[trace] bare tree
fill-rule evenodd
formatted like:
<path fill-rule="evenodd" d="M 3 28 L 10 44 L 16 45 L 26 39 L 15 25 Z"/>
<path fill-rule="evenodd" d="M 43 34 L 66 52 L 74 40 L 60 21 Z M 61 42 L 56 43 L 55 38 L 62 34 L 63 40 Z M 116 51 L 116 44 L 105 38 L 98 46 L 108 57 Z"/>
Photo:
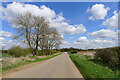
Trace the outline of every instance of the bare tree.
<path fill-rule="evenodd" d="M 33 49 L 31 36 L 32 26 L 31 27 L 32 22 L 33 18 L 32 20 L 32 15 L 29 13 L 25 13 L 27 14 L 18 15 L 16 19 L 12 21 L 16 27 L 17 33 L 17 35 L 13 38 L 17 39 L 21 39 L 26 41 L 30 48 L 31 49 Z"/>
<path fill-rule="evenodd" d="M 44 37 L 42 36 L 47 35 L 44 33 L 48 31 L 45 30 L 48 30 L 49 24 L 48 26 L 49 22 L 48 21 L 43 18 L 45 17 L 34 16 L 33 19 L 34 17 L 34 22 L 33 27 L 34 25 L 33 29 L 34 27 L 33 32 L 33 38 L 32 36 L 33 40 L 33 41 L 35 45 L 35 56 L 37 52 L 37 49 L 38 51 L 40 41 L 44 39 Z M 43 49 L 44 47 L 44 42 L 40 44 L 43 45 L 39 48 Z"/>
<path fill-rule="evenodd" d="M 47 28 L 46 30 L 45 28 L 44 34 L 45 34 L 41 40 L 41 43 L 38 45 L 42 47 L 43 53 L 48 54 L 52 53 L 51 52 L 50 50 L 54 48 L 54 49 L 59 47 L 61 43 L 62 38 L 56 29 Z"/>
<path fill-rule="evenodd" d="M 17 34 L 15 38 L 17 39 L 21 39 L 27 42 L 27 43 L 29 47 L 31 51 L 32 49 L 32 54 L 35 55 L 36 55 L 37 52 L 39 48 L 44 52 L 42 53 L 49 54 L 50 54 L 50 49 L 56 48 L 56 47 L 58 48 L 61 43 L 61 39 L 62 39 L 60 35 L 57 31 L 58 30 L 49 28 L 49 22 L 47 20 L 46 21 L 44 17 L 36 16 L 29 13 L 25 13 L 27 14 L 18 15 L 16 19 L 13 22 L 17 28 Z"/>
<path fill-rule="evenodd" d="M 61 36 L 56 29 L 50 29 L 49 32 L 49 38 L 48 42 L 49 46 L 49 49 L 58 48 L 60 46 L 62 38 Z"/>

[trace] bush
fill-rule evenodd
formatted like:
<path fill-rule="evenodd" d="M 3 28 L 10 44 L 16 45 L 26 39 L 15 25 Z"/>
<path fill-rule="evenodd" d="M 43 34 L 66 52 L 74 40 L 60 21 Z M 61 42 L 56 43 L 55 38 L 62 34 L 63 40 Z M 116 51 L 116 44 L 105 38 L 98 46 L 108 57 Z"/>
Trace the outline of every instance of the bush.
<path fill-rule="evenodd" d="M 38 50 L 36 55 L 39 56 L 43 55 L 42 51 L 40 50 Z"/>
<path fill-rule="evenodd" d="M 118 47 L 113 48 L 114 52 L 116 52 L 118 55 L 119 62 L 118 65 L 120 68 L 120 46 Z"/>
<path fill-rule="evenodd" d="M 50 54 L 46 54 L 41 51 L 43 50 L 38 50 L 37 52 L 37 56 L 48 55 L 54 54 L 60 52 L 60 51 L 53 49 L 52 49 L 48 51 L 49 53 Z"/>
<path fill-rule="evenodd" d="M 95 59 L 100 59 L 104 62 L 109 63 L 116 65 L 118 65 L 119 60 L 118 59 L 118 54 L 115 50 L 111 49 L 100 49 L 102 50 L 97 50 L 95 54 Z"/>
<path fill-rule="evenodd" d="M 8 53 L 12 56 L 16 57 L 25 56 L 29 54 L 30 52 L 30 50 L 28 49 L 24 49 L 19 46 L 17 46 L 10 48 L 8 51 Z"/>
<path fill-rule="evenodd" d="M 71 51 L 72 54 L 75 54 L 79 52 L 76 50 Z"/>
<path fill-rule="evenodd" d="M 52 49 L 51 52 L 51 54 L 54 54 L 58 52 L 57 50 Z"/>

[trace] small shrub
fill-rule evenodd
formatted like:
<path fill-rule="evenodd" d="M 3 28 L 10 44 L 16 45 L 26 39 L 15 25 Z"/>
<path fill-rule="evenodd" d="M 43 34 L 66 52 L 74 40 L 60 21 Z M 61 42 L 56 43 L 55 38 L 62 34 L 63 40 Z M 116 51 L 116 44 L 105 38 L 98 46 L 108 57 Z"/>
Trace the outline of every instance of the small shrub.
<path fill-rule="evenodd" d="M 116 65 L 118 64 L 119 60 L 118 61 L 118 56 L 117 52 L 113 51 L 115 50 L 109 49 L 100 49 L 102 50 L 97 50 L 95 54 L 95 59 L 100 59 L 104 62 L 109 63 Z"/>
<path fill-rule="evenodd" d="M 51 54 L 54 54 L 58 52 L 57 50 L 51 50 Z"/>
<path fill-rule="evenodd" d="M 118 55 L 119 62 L 118 65 L 120 68 L 120 45 L 119 47 L 115 47 L 114 49 L 114 53 L 115 51 Z"/>
<path fill-rule="evenodd" d="M 38 50 L 36 55 L 38 56 L 42 56 L 43 54 L 41 50 Z"/>
<path fill-rule="evenodd" d="M 11 48 L 8 50 L 9 55 L 16 57 L 25 56 L 29 54 L 30 52 L 30 50 L 21 48 L 20 46 L 16 46 Z"/>
<path fill-rule="evenodd" d="M 79 51 L 75 50 L 70 52 L 73 54 L 79 53 L 77 52 Z"/>

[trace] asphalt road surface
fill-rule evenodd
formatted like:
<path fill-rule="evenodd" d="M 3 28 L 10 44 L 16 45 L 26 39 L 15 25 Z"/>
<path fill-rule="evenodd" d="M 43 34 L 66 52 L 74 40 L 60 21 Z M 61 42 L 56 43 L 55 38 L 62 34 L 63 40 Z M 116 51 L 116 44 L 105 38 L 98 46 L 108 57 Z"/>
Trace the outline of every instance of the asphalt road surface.
<path fill-rule="evenodd" d="M 12 73 L 10 73 L 2 77 L 7 78 L 83 78 L 83 77 L 76 67 L 75 66 L 69 57 L 70 56 L 66 53 L 64 53 L 62 54 L 57 56 L 53 58 L 46 61 L 40 63 L 36 65 L 34 65 L 31 67 L 25 68 L 27 69 L 22 69 L 18 71 L 16 71 Z"/>

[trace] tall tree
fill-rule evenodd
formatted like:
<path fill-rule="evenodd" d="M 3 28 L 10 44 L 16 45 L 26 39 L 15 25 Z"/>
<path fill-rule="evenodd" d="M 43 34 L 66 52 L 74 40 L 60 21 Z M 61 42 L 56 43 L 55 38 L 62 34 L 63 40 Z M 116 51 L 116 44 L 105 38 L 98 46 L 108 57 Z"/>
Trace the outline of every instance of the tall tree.
<path fill-rule="evenodd" d="M 40 40 L 44 39 L 43 36 L 47 34 L 44 34 L 45 31 L 48 30 L 49 24 L 48 26 L 49 22 L 48 21 L 43 18 L 45 17 L 34 16 L 33 19 L 34 17 L 34 22 L 33 27 L 34 25 L 33 29 L 34 27 L 33 32 L 33 38 L 32 36 L 33 40 L 33 41 L 35 45 L 35 56 L 37 52 L 37 51 L 39 47 Z M 42 50 L 44 46 L 41 46 L 43 47 L 40 47 Z"/>
<path fill-rule="evenodd" d="M 38 46 L 40 39 L 42 39 L 43 32 L 42 34 L 43 30 L 43 29 L 47 29 L 48 28 L 47 24 L 48 26 L 48 21 L 47 21 L 42 17 L 37 16 L 33 15 L 32 14 L 27 12 L 27 13 L 20 15 L 17 16 L 17 17 L 13 22 L 16 27 L 17 31 L 17 35 L 14 37 L 17 39 L 21 39 L 25 41 L 25 43 L 26 41 L 29 47 L 32 52 L 33 55 L 37 55 L 36 54 L 38 50 L 39 46 Z"/>
<path fill-rule="evenodd" d="M 49 22 L 43 17 L 33 15 L 29 13 L 25 13 L 27 14 L 18 15 L 16 19 L 13 22 L 15 25 L 17 29 L 17 34 L 15 38 L 20 39 L 20 38 L 25 41 L 26 41 L 30 49 L 31 51 L 32 49 L 32 54 L 35 55 L 36 55 L 37 52 L 39 48 L 44 52 L 42 53 L 49 54 L 50 54 L 50 49 L 52 49 L 58 47 L 59 47 L 59 46 L 61 43 L 62 38 L 61 37 L 59 33 L 58 33 L 56 29 L 53 29 L 49 27 Z"/>
<path fill-rule="evenodd" d="M 41 40 L 40 39 L 40 44 L 38 45 L 42 46 L 42 49 L 45 54 L 50 54 L 51 53 L 51 49 L 53 49 L 54 47 L 54 49 L 59 47 L 61 43 L 62 37 L 61 36 L 56 29 L 48 28 L 44 30 L 46 31 L 42 32 L 45 34 Z"/>
<path fill-rule="evenodd" d="M 33 44 L 31 36 L 32 27 L 32 23 L 31 25 L 33 18 L 32 20 L 32 15 L 29 13 L 25 13 L 27 14 L 18 15 L 16 19 L 12 21 L 16 28 L 17 32 L 17 35 L 13 38 L 18 39 L 26 40 L 24 41 L 28 43 L 26 44 L 28 44 L 30 49 L 33 49 Z"/>

